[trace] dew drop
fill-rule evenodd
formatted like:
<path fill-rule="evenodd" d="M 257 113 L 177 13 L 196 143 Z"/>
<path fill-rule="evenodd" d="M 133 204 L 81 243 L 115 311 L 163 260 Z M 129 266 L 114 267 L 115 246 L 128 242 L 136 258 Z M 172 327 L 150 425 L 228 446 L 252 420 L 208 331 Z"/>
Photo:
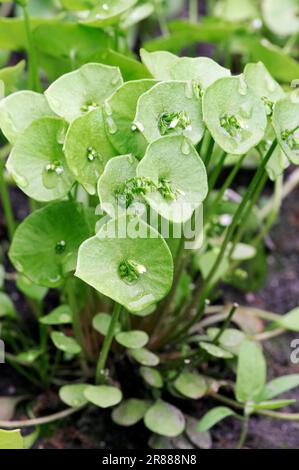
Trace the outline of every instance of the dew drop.
<path fill-rule="evenodd" d="M 88 162 L 93 162 L 95 159 L 99 157 L 99 155 L 97 151 L 92 147 L 91 146 L 87 148 L 87 158 Z"/>
<path fill-rule="evenodd" d="M 59 180 L 59 177 L 64 173 L 64 169 L 60 162 L 58 161 L 54 161 L 56 162 L 51 162 L 46 165 L 42 173 L 42 178 L 44 186 L 48 189 L 52 189 L 55 188 Z"/>
<path fill-rule="evenodd" d="M 190 150 L 191 150 L 189 142 L 188 143 L 187 139 L 183 139 L 183 141 L 181 145 L 181 150 L 184 155 L 186 155 L 190 154 Z"/>
<path fill-rule="evenodd" d="M 241 75 L 239 78 L 239 83 L 238 90 L 241 95 L 244 96 L 247 94 L 248 88 L 246 83 L 243 77 Z"/>
<path fill-rule="evenodd" d="M 139 121 L 136 121 L 134 124 L 136 127 L 140 132 L 144 132 L 145 129 L 143 124 Z"/>
<path fill-rule="evenodd" d="M 137 131 L 137 128 L 136 124 L 133 123 L 131 126 L 131 131 L 133 132 Z"/>
<path fill-rule="evenodd" d="M 53 277 L 49 277 L 48 282 L 49 282 L 53 284 L 54 284 L 58 283 L 61 279 L 61 275 L 58 274 L 57 276 Z"/>
<path fill-rule="evenodd" d="M 57 242 L 55 246 L 55 251 L 57 254 L 61 254 L 65 251 L 66 247 L 66 243 L 65 240 L 61 240 Z"/>
<path fill-rule="evenodd" d="M 110 104 L 109 101 L 106 101 L 104 105 L 105 111 L 107 115 L 107 116 L 111 116 L 112 114 L 112 109 Z"/>
<path fill-rule="evenodd" d="M 110 10 L 109 9 L 109 8 L 108 4 L 104 3 L 103 5 L 102 3 L 102 9 L 106 11 Z"/>
<path fill-rule="evenodd" d="M 106 121 L 109 133 L 111 134 L 115 134 L 117 131 L 118 130 L 116 124 L 114 120 L 111 116 L 109 116 Z"/>

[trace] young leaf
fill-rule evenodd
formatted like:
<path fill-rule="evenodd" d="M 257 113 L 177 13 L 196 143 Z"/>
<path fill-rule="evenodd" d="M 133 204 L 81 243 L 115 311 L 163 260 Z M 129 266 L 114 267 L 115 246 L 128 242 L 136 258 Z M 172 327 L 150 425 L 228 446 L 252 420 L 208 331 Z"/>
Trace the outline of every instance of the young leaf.
<path fill-rule="evenodd" d="M 9 255 L 11 261 L 19 272 L 25 273 L 27 277 L 37 284 L 48 287 L 57 287 L 63 282 L 63 278 L 66 273 L 75 269 L 78 246 L 91 234 L 90 219 L 89 214 L 84 207 L 79 204 L 72 202 L 55 202 L 35 211 L 22 222 L 16 231 L 10 248 Z"/>
<path fill-rule="evenodd" d="M 162 388 L 163 386 L 163 380 L 162 376 L 158 370 L 150 367 L 146 367 L 144 366 L 139 369 L 140 374 L 146 383 L 152 387 L 157 388 Z"/>
<path fill-rule="evenodd" d="M 242 76 L 221 78 L 211 85 L 204 94 L 203 99 L 203 112 L 204 120 L 212 136 L 216 142 L 222 149 L 228 153 L 237 154 L 242 154 L 246 153 L 253 147 L 258 144 L 264 135 L 267 123 L 265 108 L 261 101 L 247 85 Z"/>
<path fill-rule="evenodd" d="M 150 351 L 144 348 L 139 348 L 141 349 L 133 349 L 129 350 L 129 355 L 137 362 L 144 366 L 153 367 L 157 366 L 159 364 L 160 360 L 158 356 Z"/>
<path fill-rule="evenodd" d="M 191 57 L 182 57 L 172 63 L 170 67 L 170 74 L 173 80 L 177 80 L 192 81 L 193 85 L 197 88 L 200 95 L 204 90 L 218 79 L 224 77 L 231 76 L 230 70 L 219 65 L 218 63 L 207 57 L 189 58 Z"/>
<path fill-rule="evenodd" d="M 16 91 L 18 82 L 19 82 L 21 76 L 24 71 L 25 65 L 25 60 L 22 60 L 15 65 L 7 67 L 0 69 L 0 81 L 3 81 L 4 85 L 5 95 L 11 94 L 12 93 Z"/>
<path fill-rule="evenodd" d="M 10 298 L 6 293 L 2 292 L 0 292 L 0 318 L 6 316 L 11 317 L 15 317 L 16 315 L 16 313 L 14 305 Z"/>
<path fill-rule="evenodd" d="M 60 388 L 59 393 L 60 399 L 69 406 L 74 408 L 79 407 L 85 405 L 88 401 L 84 394 L 85 391 L 88 386 L 87 384 L 73 384 L 69 385 L 66 385 Z"/>
<path fill-rule="evenodd" d="M 150 405 L 147 401 L 138 399 L 131 398 L 123 402 L 117 407 L 113 409 L 112 414 L 112 420 L 117 424 L 124 426 L 131 426 L 135 424 L 141 420 L 144 416 Z"/>
<path fill-rule="evenodd" d="M 7 162 L 7 168 L 13 177 L 16 183 L 24 193 L 30 197 L 39 201 L 49 201 L 62 198 L 69 192 L 74 181 L 66 163 L 62 148 L 61 140 L 65 129 L 65 122 L 56 117 L 44 117 L 32 122 L 18 139 L 11 153 Z"/>
<path fill-rule="evenodd" d="M 29 349 L 26 351 L 24 351 L 20 353 L 16 356 L 18 360 L 25 364 L 31 364 L 35 362 L 38 357 L 42 354 L 42 350 L 40 349 Z"/>
<path fill-rule="evenodd" d="M 72 322 L 72 311 L 69 305 L 60 305 L 48 314 L 44 316 L 39 319 L 40 323 L 47 325 L 53 325 L 68 324 Z"/>
<path fill-rule="evenodd" d="M 151 227 L 138 218 L 129 219 L 125 215 L 116 220 L 111 220 L 98 231 L 95 237 L 88 239 L 80 247 L 78 256 L 77 267 L 75 275 L 105 295 L 118 302 L 131 312 L 139 312 L 161 299 L 167 294 L 172 283 L 173 263 L 171 254 L 164 239 Z"/>
<path fill-rule="evenodd" d="M 215 345 L 214 344 L 202 341 L 199 344 L 201 348 L 209 354 L 214 357 L 219 358 L 229 359 L 233 357 L 233 354 L 230 352 Z"/>
<path fill-rule="evenodd" d="M 178 60 L 178 56 L 166 51 L 149 52 L 144 49 L 141 49 L 140 52 L 141 59 L 149 71 L 155 79 L 162 80 L 171 80 L 172 78 L 170 71 L 170 67 Z"/>
<path fill-rule="evenodd" d="M 213 426 L 227 417 L 231 416 L 235 416 L 236 414 L 234 411 L 227 407 L 223 406 L 219 406 L 212 409 L 205 414 L 200 420 L 198 424 L 197 431 L 200 432 L 204 432 L 208 430 L 213 427 Z"/>
<path fill-rule="evenodd" d="M 115 338 L 118 343 L 126 348 L 133 349 L 139 349 L 146 345 L 149 339 L 148 335 L 144 331 L 132 330 L 130 331 L 125 331 L 117 333 Z"/>
<path fill-rule="evenodd" d="M 0 429 L 0 449 L 23 449 L 24 447 L 23 439 L 20 430 L 13 430 L 11 431 Z"/>
<path fill-rule="evenodd" d="M 237 400 L 244 403 L 249 401 L 253 401 L 259 398 L 261 392 L 265 386 L 266 374 L 266 363 L 260 345 L 252 341 L 247 340 L 242 343 L 238 359 L 236 393 Z"/>
<path fill-rule="evenodd" d="M 184 416 L 180 410 L 172 405 L 162 400 L 157 400 L 148 410 L 145 415 L 144 420 L 145 426 L 153 432 L 163 436 L 174 437 L 180 435 L 184 431 L 185 425 L 185 420 Z"/>
<path fill-rule="evenodd" d="M 157 190 L 150 190 L 146 192 L 144 196 L 149 205 L 166 219 L 176 223 L 181 223 L 187 221 L 191 217 L 193 212 L 201 203 L 206 197 L 208 188 L 206 171 L 203 163 L 192 144 L 184 136 L 167 136 L 158 139 L 148 146 L 144 157 L 139 164 L 137 168 L 137 176 L 149 178 L 156 185 Z"/>
<path fill-rule="evenodd" d="M 53 115 L 53 111 L 50 108 L 45 98 L 42 94 L 27 90 L 23 90 L 12 94 L 0 101 L 0 127 L 4 135 L 5 135 L 9 142 L 14 143 L 26 128 L 35 120 L 45 116 L 49 116 Z"/>
<path fill-rule="evenodd" d="M 201 140 L 204 130 L 204 126 L 202 118 L 201 101 L 196 95 L 192 86 L 189 82 L 179 81 L 167 81 L 158 83 L 138 98 L 135 118 L 133 123 L 136 127 L 145 137 L 149 143 L 165 135 L 182 135 L 190 139 L 193 144 L 197 143 Z"/>
<path fill-rule="evenodd" d="M 289 375 L 282 376 L 274 379 L 267 383 L 261 392 L 259 397 L 259 401 L 267 401 L 272 399 L 279 395 L 292 389 L 299 386 L 299 374 L 291 374 Z"/>
<path fill-rule="evenodd" d="M 18 274 L 16 284 L 19 290 L 26 296 L 31 299 L 35 300 L 39 302 L 43 300 L 48 291 L 49 290 L 45 287 L 41 286 L 32 282 L 29 278 L 22 274 Z"/>
<path fill-rule="evenodd" d="M 84 22 L 89 26 L 98 27 L 102 27 L 110 25 L 117 23 L 124 14 L 137 3 L 137 0 L 105 0 L 105 3 L 100 4 L 95 6 L 90 12 L 90 13 Z"/>
<path fill-rule="evenodd" d="M 112 386 L 104 385 L 97 386 L 87 386 L 84 392 L 84 395 L 88 401 L 101 408 L 105 408 L 114 406 L 118 404 L 122 399 L 122 392 L 117 388 Z"/>
<path fill-rule="evenodd" d="M 101 109 L 96 109 L 76 118 L 71 124 L 67 132 L 64 144 L 64 150 L 67 162 L 70 169 L 78 182 L 92 195 L 96 193 L 96 185 L 99 178 L 103 172 L 107 161 L 116 154 L 115 150 L 110 143 L 106 135 Z"/>
<path fill-rule="evenodd" d="M 121 155 L 112 159 L 107 163 L 104 171 L 98 182 L 98 192 L 102 209 L 108 213 L 113 218 L 130 208 L 130 212 L 134 213 L 138 208 L 138 202 L 140 202 L 140 194 L 137 192 L 138 188 L 134 188 L 134 179 L 136 176 L 136 172 L 138 161 L 131 155 Z M 135 189 L 135 195 L 133 192 Z"/>
<path fill-rule="evenodd" d="M 75 339 L 69 336 L 68 336 L 61 332 L 55 331 L 54 330 L 51 334 L 51 338 L 55 346 L 60 350 L 67 353 L 72 354 L 78 354 L 82 351 L 80 346 Z"/>
<path fill-rule="evenodd" d="M 258 403 L 253 403 L 252 406 L 253 410 L 273 409 L 278 409 L 296 403 L 296 399 L 282 399 L 280 400 L 276 400 L 262 401 Z"/>
<path fill-rule="evenodd" d="M 290 161 L 294 164 L 299 165 L 299 103 L 292 100 L 289 96 L 280 100 L 275 104 L 273 114 L 272 122 L 279 143 L 282 149 Z"/>
<path fill-rule="evenodd" d="M 55 113 L 71 122 L 77 117 L 85 113 L 101 106 L 106 99 L 122 84 L 122 78 L 118 68 L 95 63 L 89 63 L 74 71 L 64 75 L 51 84 L 45 92 L 46 97 L 50 106 Z"/>
<path fill-rule="evenodd" d="M 121 154 L 130 153 L 137 157 L 141 158 L 145 151 L 147 143 L 142 133 L 136 127 L 133 123 L 137 102 L 139 97 L 157 83 L 155 80 L 147 79 L 126 82 L 113 93 L 105 102 L 104 111 L 107 134 L 110 141 L 115 148 Z M 110 126 L 113 121 L 114 125 Z"/>
<path fill-rule="evenodd" d="M 92 324 L 95 330 L 97 331 L 104 336 L 107 334 L 110 325 L 111 319 L 111 315 L 106 313 L 98 313 L 93 319 Z M 119 322 L 118 322 L 115 328 L 115 333 L 119 332 L 121 330 L 121 326 Z"/>
<path fill-rule="evenodd" d="M 204 396 L 207 390 L 207 385 L 205 380 L 203 376 L 194 371 L 183 370 L 174 383 L 176 390 L 184 396 L 193 399 L 198 399 Z"/>

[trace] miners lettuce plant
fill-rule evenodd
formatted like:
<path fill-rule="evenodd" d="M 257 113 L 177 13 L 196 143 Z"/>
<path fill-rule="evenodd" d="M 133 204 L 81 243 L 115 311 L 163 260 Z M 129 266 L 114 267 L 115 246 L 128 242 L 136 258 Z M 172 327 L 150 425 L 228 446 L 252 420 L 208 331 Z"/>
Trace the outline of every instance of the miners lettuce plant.
<path fill-rule="evenodd" d="M 289 161 L 296 165 L 299 160 L 299 106 L 297 93 L 283 90 L 261 63 L 248 63 L 241 75 L 232 76 L 230 71 L 208 58 L 181 58 L 165 51 L 150 53 L 142 49 L 141 58 L 148 71 L 144 79 L 124 81 L 119 68 L 98 63 L 89 63 L 58 78 L 42 94 L 27 90 L 11 94 L 0 101 L 0 125 L 10 151 L 6 166 L 14 182 L 31 200 L 32 212 L 15 228 L 2 171 L 2 196 L 9 232 L 12 236 L 9 257 L 15 269 L 17 286 L 30 301 L 40 326 L 38 343 L 29 335 L 5 294 L 1 313 L 2 333 L 9 348 L 8 361 L 38 387 L 59 387 L 59 397 L 69 408 L 57 414 L 58 418 L 77 411 L 89 403 L 101 408 L 113 407 L 112 418 L 118 425 L 131 426 L 143 419 L 146 427 L 154 433 L 150 442 L 153 447 L 180 446 L 185 438 L 195 446 L 210 446 L 209 428 L 230 415 L 243 424 L 239 447 L 245 442 L 250 415 L 255 414 L 296 421 L 298 415 L 274 410 L 292 404 L 293 400 L 275 397 L 299 384 L 299 374 L 276 378 L 266 384 L 266 362 L 262 349 L 262 341 L 289 330 L 299 331 L 299 309 L 282 316 L 267 312 L 245 310 L 236 305 L 217 305 L 217 287 L 219 282 L 241 286 L 256 279 L 256 267 L 263 256 L 263 239 L 273 224 L 282 198 L 282 174 Z M 212 409 L 198 421 L 184 413 L 184 400 L 203 400 L 208 395 L 222 404 Z M 239 189 L 236 177 L 241 167 L 249 161 L 255 162 L 254 173 L 247 187 Z M 274 196 L 262 211 L 257 203 L 269 176 L 274 183 Z M 57 289 L 61 303 L 53 311 L 45 311 L 47 289 Z M 103 6 L 88 21 L 106 21 L 106 11 Z M 13 422 L 0 421 L 1 427 L 14 427 Z M 35 424 L 35 419 L 24 422 L 24 426 Z M 119 8 L 125 2 L 109 2 Z"/>

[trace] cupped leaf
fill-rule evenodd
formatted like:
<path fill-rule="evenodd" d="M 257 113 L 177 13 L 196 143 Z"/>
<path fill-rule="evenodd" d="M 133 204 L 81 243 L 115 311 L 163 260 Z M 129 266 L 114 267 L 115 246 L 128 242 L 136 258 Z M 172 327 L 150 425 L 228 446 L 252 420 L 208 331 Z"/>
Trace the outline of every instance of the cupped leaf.
<path fill-rule="evenodd" d="M 277 35 L 284 36 L 295 34 L 299 32 L 298 5 L 298 0 L 284 0 L 283 2 L 275 0 L 264 0 L 262 3 L 262 10 L 263 18 L 268 28 Z"/>
<path fill-rule="evenodd" d="M 129 355 L 137 362 L 144 366 L 153 367 L 157 366 L 159 364 L 160 360 L 158 356 L 150 351 L 144 348 L 139 348 L 141 349 L 133 349 L 129 350 Z"/>
<path fill-rule="evenodd" d="M 107 163 L 104 171 L 98 182 L 98 192 L 102 209 L 113 218 L 130 208 L 130 213 L 138 212 L 139 203 L 143 201 L 139 198 L 142 194 L 139 182 L 136 178 L 136 171 L 138 163 L 137 159 L 131 155 L 121 155 L 112 159 Z"/>
<path fill-rule="evenodd" d="M 70 122 L 79 116 L 85 113 L 101 106 L 106 99 L 123 83 L 119 68 L 96 63 L 89 63 L 74 71 L 66 74 L 59 78 L 53 83 L 49 87 L 45 92 L 46 97 L 50 106 L 54 112 L 65 119 Z"/>
<path fill-rule="evenodd" d="M 255 94 L 261 98 L 266 108 L 267 114 L 272 114 L 273 104 L 280 99 L 284 97 L 285 93 L 278 83 L 274 80 L 269 72 L 262 62 L 256 63 L 250 63 L 245 66 L 244 71 L 244 78 L 248 86 L 253 90 Z"/>
<path fill-rule="evenodd" d="M 69 384 L 71 385 L 66 385 L 60 388 L 59 392 L 59 396 L 61 400 L 69 406 L 72 407 L 76 408 L 85 405 L 88 401 L 84 394 L 84 392 L 88 386 L 87 384 Z"/>
<path fill-rule="evenodd" d="M 183 135 L 188 138 L 195 144 L 199 142 L 203 135 L 204 127 L 202 116 L 201 99 L 195 91 L 192 83 L 184 81 L 175 81 L 174 80 L 159 83 L 155 85 L 138 99 L 134 124 L 139 131 L 144 135 L 148 142 L 152 142 L 162 136 L 167 135 Z"/>
<path fill-rule="evenodd" d="M 41 94 L 27 90 L 23 90 L 12 94 L 0 101 L 0 127 L 4 135 L 5 135 L 9 142 L 14 143 L 27 127 L 35 120 L 45 116 L 49 116 L 53 115 L 53 111 L 50 108 L 45 97 Z"/>
<path fill-rule="evenodd" d="M 283 376 L 274 379 L 267 383 L 263 389 L 259 397 L 259 401 L 267 401 L 272 399 L 281 394 L 299 386 L 299 374 L 292 374 Z"/>
<path fill-rule="evenodd" d="M 39 319 L 40 323 L 47 325 L 51 325 L 68 324 L 72 322 L 72 311 L 69 305 L 60 305 L 48 314 L 44 316 Z"/>
<path fill-rule="evenodd" d="M 75 119 L 71 124 L 67 132 L 64 144 L 64 150 L 67 163 L 70 169 L 78 182 L 92 195 L 96 193 L 96 185 L 99 178 L 103 172 L 107 161 L 116 154 L 115 150 L 108 139 L 105 131 L 102 113 L 102 109 L 95 109 Z"/>
<path fill-rule="evenodd" d="M 299 332 L 299 307 L 297 307 L 292 310 L 286 314 L 281 316 L 277 321 L 277 325 L 288 330 Z"/>
<path fill-rule="evenodd" d="M 81 347 L 73 337 L 68 336 L 61 332 L 55 331 L 54 330 L 51 334 L 51 338 L 54 344 L 57 348 L 58 349 L 66 353 L 71 354 L 79 354 L 81 351 Z"/>
<path fill-rule="evenodd" d="M 197 91 L 199 94 L 218 79 L 224 77 L 231 76 L 230 70 L 221 66 L 213 60 L 207 57 L 189 58 L 191 57 L 182 57 L 172 63 L 170 69 L 171 79 L 177 80 L 192 81 L 194 87 L 197 87 Z"/>
<path fill-rule="evenodd" d="M 115 338 L 118 343 L 123 346 L 127 348 L 134 349 L 139 349 L 146 345 L 149 339 L 149 338 L 146 332 L 137 330 L 133 330 L 129 331 L 125 331 L 117 333 Z"/>
<path fill-rule="evenodd" d="M 199 344 L 201 348 L 205 351 L 210 355 L 214 357 L 219 358 L 229 359 L 233 357 L 233 355 L 231 352 L 227 351 L 224 349 L 211 343 L 201 341 Z"/>
<path fill-rule="evenodd" d="M 290 96 L 280 100 L 275 104 L 273 114 L 272 122 L 279 144 L 286 155 L 291 162 L 297 165 L 299 164 L 299 101 L 292 99 Z"/>
<path fill-rule="evenodd" d="M 140 374 L 146 383 L 152 387 L 157 388 L 162 388 L 163 386 L 163 380 L 162 376 L 158 370 L 150 367 L 148 367 L 144 366 L 140 368 Z"/>
<path fill-rule="evenodd" d="M 65 196 L 69 191 L 74 181 L 66 162 L 62 149 L 61 139 L 65 130 L 65 122 L 57 117 L 44 117 L 32 122 L 19 138 L 14 146 L 7 162 L 7 168 L 13 177 L 16 183 L 24 193 L 30 197 L 39 201 L 49 201 L 59 199 Z"/>
<path fill-rule="evenodd" d="M 156 433 L 163 436 L 174 437 L 180 435 L 184 431 L 185 425 L 185 420 L 184 416 L 180 410 L 172 405 L 162 400 L 157 400 L 148 410 L 144 418 L 144 422 L 147 428 Z"/>
<path fill-rule="evenodd" d="M 106 100 L 104 108 L 105 119 L 108 138 L 114 147 L 122 154 L 130 153 L 137 157 L 142 157 L 146 149 L 147 143 L 143 135 L 133 123 L 135 115 L 136 107 L 139 97 L 157 83 L 155 80 L 148 79 L 140 80 L 126 82 L 120 87 Z"/>
<path fill-rule="evenodd" d="M 204 432 L 208 430 L 213 427 L 213 426 L 227 417 L 231 416 L 235 416 L 236 414 L 234 411 L 227 407 L 223 406 L 219 406 L 214 408 L 205 414 L 200 420 L 198 424 L 197 430 L 200 432 Z"/>
<path fill-rule="evenodd" d="M 258 144 L 263 137 L 266 129 L 267 121 L 264 105 L 261 101 L 247 85 L 242 76 L 220 78 L 207 89 L 203 97 L 203 112 L 204 120 L 212 136 L 218 145 L 228 153 L 237 154 L 242 154 L 246 153 L 253 147 Z"/>
<path fill-rule="evenodd" d="M 104 336 L 107 334 L 111 321 L 111 315 L 107 313 L 98 313 L 93 319 L 92 324 L 94 329 Z M 114 330 L 115 334 L 119 332 L 121 330 L 121 326 L 119 322 L 118 322 Z"/>
<path fill-rule="evenodd" d="M 138 218 L 131 218 L 123 216 L 118 219 L 111 220 L 98 231 L 96 236 L 85 241 L 79 249 L 77 267 L 75 275 L 83 280 L 105 295 L 119 303 L 132 312 L 138 312 L 160 300 L 166 295 L 172 285 L 173 267 L 172 256 L 164 240 L 157 231 Z"/>
<path fill-rule="evenodd" d="M 10 248 L 9 255 L 12 262 L 18 271 L 24 274 L 34 282 L 42 286 L 51 287 L 58 287 L 63 281 L 64 275 L 75 268 L 78 248 L 83 241 L 91 235 L 93 229 L 90 225 L 89 213 L 79 204 L 71 202 L 55 202 L 44 207 L 34 212 L 30 215 L 21 223 L 16 231 Z"/>
<path fill-rule="evenodd" d="M 26 61 L 22 60 L 16 64 L 12 66 L 10 66 L 0 69 L 0 81 L 3 81 L 4 85 L 5 96 L 16 91 L 18 82 L 20 81 L 20 78 L 24 70 L 25 66 L 25 62 Z M 0 108 L 1 110 L 1 105 Z"/>
<path fill-rule="evenodd" d="M 24 445 L 23 438 L 19 429 L 13 430 L 6 430 L 0 429 L 0 449 L 23 449 Z"/>
<path fill-rule="evenodd" d="M 184 370 L 177 378 L 174 383 L 176 390 L 183 395 L 189 398 L 194 399 L 198 399 L 204 396 L 207 391 L 207 385 L 204 377 L 199 374 L 195 371 Z"/>
<path fill-rule="evenodd" d="M 88 401 L 101 408 L 106 408 L 114 406 L 118 404 L 122 399 L 122 392 L 117 388 L 113 386 L 105 385 L 101 385 L 97 386 L 87 386 L 84 392 L 84 395 Z"/>
<path fill-rule="evenodd" d="M 125 13 L 137 3 L 137 0 L 105 0 L 105 2 L 95 6 L 90 12 L 88 16 L 84 21 L 88 26 L 101 27 L 111 25 L 118 22 Z"/>
<path fill-rule="evenodd" d="M 192 144 L 184 136 L 167 136 L 158 139 L 148 146 L 147 150 L 144 157 L 139 164 L 137 168 L 137 176 L 142 177 L 146 177 L 153 181 L 157 189 L 147 191 L 144 196 L 146 200 L 152 208 L 166 219 L 176 223 L 181 223 L 187 221 L 191 216 L 193 212 L 201 203 L 206 197 L 208 188 L 206 171 L 203 163 Z"/>
<path fill-rule="evenodd" d="M 167 51 L 161 51 L 149 52 L 144 49 L 140 49 L 140 54 L 142 61 L 145 65 L 154 78 L 160 80 L 171 80 L 172 78 L 170 71 L 170 67 L 178 60 L 178 56 Z"/>
<path fill-rule="evenodd" d="M 242 343 L 239 354 L 238 361 L 237 371 L 236 394 L 237 400 L 243 403 L 256 400 L 260 395 L 262 390 L 264 389 L 266 377 L 266 362 L 260 345 L 250 340 L 247 340 Z"/>
<path fill-rule="evenodd" d="M 124 426 L 131 426 L 135 424 L 141 420 L 144 416 L 149 407 L 149 402 L 143 400 L 131 398 L 123 402 L 117 407 L 113 409 L 112 414 L 112 420 L 117 424 Z"/>

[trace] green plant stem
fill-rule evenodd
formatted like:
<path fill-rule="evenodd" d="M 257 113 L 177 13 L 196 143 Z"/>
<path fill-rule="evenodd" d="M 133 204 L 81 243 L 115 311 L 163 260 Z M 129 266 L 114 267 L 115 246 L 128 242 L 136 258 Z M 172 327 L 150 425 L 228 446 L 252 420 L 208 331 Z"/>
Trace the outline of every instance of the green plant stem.
<path fill-rule="evenodd" d="M 105 368 L 106 362 L 113 338 L 115 330 L 122 308 L 121 304 L 115 303 L 108 331 L 105 337 L 99 357 L 96 369 L 96 383 L 101 383 L 105 378 L 104 372 Z"/>
<path fill-rule="evenodd" d="M 213 279 L 225 253 L 228 245 L 239 223 L 240 218 L 250 199 L 259 185 L 264 176 L 265 167 L 271 156 L 276 146 L 277 142 L 275 138 L 255 174 L 239 206 L 234 215 L 231 223 L 227 229 L 226 234 L 219 253 L 202 287 L 199 284 L 195 290 L 193 300 L 187 308 L 187 313 L 195 309 L 198 302 L 198 297 L 200 294 L 200 298 L 196 313 L 182 329 L 176 333 L 175 338 L 177 338 L 186 333 L 192 325 L 196 323 L 201 317 L 204 312 L 204 308 L 207 297 L 213 285 Z"/>
<path fill-rule="evenodd" d="M 189 0 L 189 21 L 193 23 L 197 23 L 198 21 L 198 9 L 197 0 Z"/>
<path fill-rule="evenodd" d="M 249 418 L 250 417 L 246 416 L 243 422 L 242 427 L 242 428 L 239 441 L 237 447 L 238 449 L 242 449 L 243 445 L 244 446 L 248 433 L 249 422 Z"/>
<path fill-rule="evenodd" d="M 169 31 L 166 19 L 165 18 L 164 11 L 159 2 L 155 2 L 155 7 L 156 15 L 159 25 L 162 35 L 163 36 L 169 36 Z"/>
<path fill-rule="evenodd" d="M 10 199 L 7 183 L 5 177 L 4 170 L 5 164 L 4 160 L 0 159 L 0 194 L 4 213 L 8 231 L 9 239 L 12 240 L 13 236 L 16 226 L 12 209 Z"/>
<path fill-rule="evenodd" d="M 223 333 L 229 325 L 232 318 L 239 305 L 236 303 L 234 303 L 230 310 L 221 327 L 220 330 L 213 340 L 213 342 L 214 344 L 218 342 Z"/>
<path fill-rule="evenodd" d="M 223 164 L 227 153 L 223 151 L 221 154 L 218 162 L 213 170 L 209 179 L 209 192 L 211 192 L 213 190 L 219 176 L 223 167 Z"/>
<path fill-rule="evenodd" d="M 213 152 L 214 144 L 215 143 L 213 138 L 210 133 L 207 147 L 207 150 L 204 161 L 206 168 L 207 172 L 212 156 Z"/>
<path fill-rule="evenodd" d="M 42 88 L 39 76 L 38 69 L 36 51 L 34 44 L 31 27 L 30 20 L 30 16 L 29 14 L 27 2 L 22 5 L 24 18 L 24 22 L 27 40 L 28 54 L 28 88 L 38 92 L 42 91 Z"/>
<path fill-rule="evenodd" d="M 53 422 L 71 415 L 81 410 L 85 405 L 75 408 L 68 408 L 62 411 L 55 413 L 51 415 L 38 418 L 28 419 L 30 420 L 10 421 L 0 420 L 0 427 L 5 429 L 22 428 L 36 426 Z"/>

